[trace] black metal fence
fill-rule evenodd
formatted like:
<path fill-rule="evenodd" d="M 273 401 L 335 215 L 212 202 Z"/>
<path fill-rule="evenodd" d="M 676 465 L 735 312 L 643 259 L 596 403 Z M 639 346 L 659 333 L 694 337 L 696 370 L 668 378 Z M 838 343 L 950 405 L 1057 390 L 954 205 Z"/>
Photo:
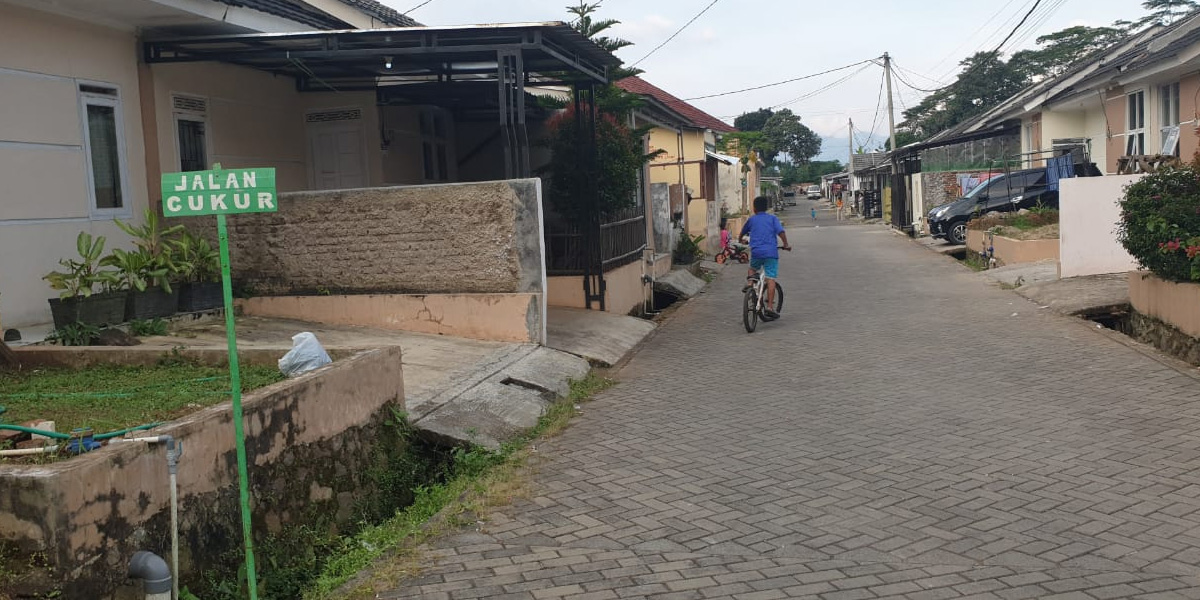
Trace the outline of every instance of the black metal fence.
<path fill-rule="evenodd" d="M 647 246 L 644 208 L 639 205 L 617 211 L 600 219 L 598 230 L 589 235 L 579 226 L 552 217 L 547 220 L 546 226 L 547 274 L 551 276 L 578 276 L 588 273 L 588 260 L 595 255 L 590 250 L 593 243 L 599 246 L 599 260 L 604 272 L 620 267 L 640 259 L 644 250 Z"/>

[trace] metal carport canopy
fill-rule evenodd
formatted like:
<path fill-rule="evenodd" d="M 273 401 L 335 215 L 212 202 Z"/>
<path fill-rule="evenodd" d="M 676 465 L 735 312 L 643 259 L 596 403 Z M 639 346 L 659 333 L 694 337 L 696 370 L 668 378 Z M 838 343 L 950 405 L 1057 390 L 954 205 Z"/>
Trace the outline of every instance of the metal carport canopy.
<path fill-rule="evenodd" d="M 607 69 L 619 65 L 621 61 L 563 22 L 436 27 L 426 27 L 274 33 L 156 39 L 143 42 L 146 63 L 168 63 L 214 61 L 230 63 L 294 77 L 300 90 L 372 89 L 380 85 L 453 80 L 494 81 L 501 76 L 497 67 L 500 54 L 519 55 L 530 84 L 542 79 L 585 84 L 607 82 Z"/>

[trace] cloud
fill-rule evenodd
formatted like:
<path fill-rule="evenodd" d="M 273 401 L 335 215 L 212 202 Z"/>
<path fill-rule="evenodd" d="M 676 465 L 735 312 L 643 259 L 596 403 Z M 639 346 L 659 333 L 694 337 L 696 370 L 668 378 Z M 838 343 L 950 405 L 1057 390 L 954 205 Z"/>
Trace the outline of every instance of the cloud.
<path fill-rule="evenodd" d="M 703 28 L 697 37 L 700 42 L 710 43 L 718 41 L 719 37 L 717 31 L 712 28 Z"/>
<path fill-rule="evenodd" d="M 625 38 L 636 42 L 640 41 L 645 43 L 654 39 L 661 39 L 673 32 L 677 26 L 672 20 L 658 14 L 649 14 L 633 20 L 625 20 L 611 28 L 612 35 Z"/>

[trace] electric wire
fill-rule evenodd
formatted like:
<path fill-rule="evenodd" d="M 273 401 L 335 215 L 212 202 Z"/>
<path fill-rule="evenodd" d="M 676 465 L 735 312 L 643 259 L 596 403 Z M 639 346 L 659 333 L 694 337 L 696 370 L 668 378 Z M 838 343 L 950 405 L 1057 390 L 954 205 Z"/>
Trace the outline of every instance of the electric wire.
<path fill-rule="evenodd" d="M 745 88 L 700 96 L 685 98 L 685 101 L 699 100 L 725 96 L 774 87 L 812 78 L 852 68 L 863 64 L 872 62 L 873 58 L 813 74 L 797 77 L 781 81 Z"/>
<path fill-rule="evenodd" d="M 408 14 L 421 8 L 425 6 L 434 1 L 435 0 L 425 0 L 419 4 L 409 9 L 402 14 L 408 15 Z"/>
<path fill-rule="evenodd" d="M 823 87 L 790 100 L 770 107 L 773 110 L 785 107 L 816 96 L 849 80 L 870 67 L 870 65 L 865 65 L 848 75 Z"/>
<path fill-rule="evenodd" d="M 885 84 L 886 82 L 886 72 L 880 76 L 880 85 L 875 113 L 869 132 L 868 142 L 862 147 L 869 147 L 874 140 L 876 132 L 876 127 L 883 109 Z"/>
<path fill-rule="evenodd" d="M 1031 24 L 1022 35 L 1018 36 L 1014 41 L 1011 47 L 1019 47 L 1039 31 L 1042 26 L 1066 3 L 1066 0 L 1055 0 L 1048 5 L 1041 15 L 1036 18 L 1034 23 Z"/>
<path fill-rule="evenodd" d="M 975 31 L 941 59 L 931 67 L 930 71 L 935 71 L 949 59 L 965 46 L 987 27 L 994 23 L 995 19 L 1016 0 L 1010 0 L 987 19 L 983 21 Z"/>
<path fill-rule="evenodd" d="M 630 66 L 635 67 L 639 64 L 644 61 L 670 42 L 715 5 L 720 0 L 713 0 L 708 5 L 688 21 L 668 38 Z M 425 0 L 428 2 L 433 0 Z"/>
<path fill-rule="evenodd" d="M 1004 46 L 1026 22 L 1029 18 L 1042 2 L 1042 0 L 1035 0 L 1033 6 L 1024 16 L 1013 29 L 995 49 L 990 53 L 998 55 Z"/>

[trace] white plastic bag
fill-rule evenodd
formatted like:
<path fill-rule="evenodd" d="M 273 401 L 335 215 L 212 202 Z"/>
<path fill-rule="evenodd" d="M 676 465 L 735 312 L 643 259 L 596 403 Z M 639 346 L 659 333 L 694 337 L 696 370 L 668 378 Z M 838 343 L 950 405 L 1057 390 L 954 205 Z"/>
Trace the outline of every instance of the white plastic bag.
<path fill-rule="evenodd" d="M 303 332 L 293 336 L 293 348 L 279 360 L 279 368 L 285 376 L 294 377 L 331 363 L 332 361 L 315 336 L 309 332 Z"/>

